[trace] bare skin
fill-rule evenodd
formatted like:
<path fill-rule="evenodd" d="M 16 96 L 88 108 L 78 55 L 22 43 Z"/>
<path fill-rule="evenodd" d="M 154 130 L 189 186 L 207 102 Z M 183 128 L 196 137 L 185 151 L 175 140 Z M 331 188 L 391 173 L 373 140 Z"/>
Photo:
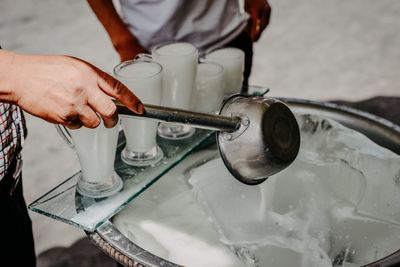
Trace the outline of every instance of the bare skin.
<path fill-rule="evenodd" d="M 258 41 L 262 33 L 269 23 L 270 19 L 271 12 L 271 8 L 267 0 L 245 0 L 245 8 L 246 12 L 250 15 L 250 20 L 249 20 L 247 29 L 249 34 L 251 38 L 254 42 Z"/>
<path fill-rule="evenodd" d="M 106 127 L 114 127 L 118 121 L 117 109 L 111 98 L 115 98 L 124 104 L 135 113 L 143 113 L 144 107 L 138 98 L 123 84 L 94 66 L 82 60 L 67 56 L 41 56 L 21 55 L 0 49 L 0 101 L 15 104 L 31 114 L 52 123 L 62 124 L 69 128 L 74 129 L 84 126 L 94 128 L 100 124 L 102 119 Z"/>
<path fill-rule="evenodd" d="M 114 47 L 117 53 L 119 54 L 121 62 L 132 59 L 134 59 L 137 54 L 142 53 L 147 53 L 146 49 L 142 47 L 136 37 L 131 33 L 122 20 L 116 10 L 114 6 L 112 1 L 108 0 L 87 0 L 90 6 L 104 27 L 107 32 Z"/>

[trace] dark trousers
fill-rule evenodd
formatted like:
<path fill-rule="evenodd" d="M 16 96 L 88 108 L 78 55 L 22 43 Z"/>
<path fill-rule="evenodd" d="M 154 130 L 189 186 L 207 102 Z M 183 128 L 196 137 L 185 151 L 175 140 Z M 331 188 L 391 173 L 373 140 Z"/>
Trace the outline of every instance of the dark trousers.
<path fill-rule="evenodd" d="M 244 75 L 243 88 L 241 93 L 247 93 L 248 81 L 249 77 L 251 73 L 252 64 L 253 56 L 253 42 L 250 37 L 248 33 L 245 30 L 234 39 L 225 45 L 224 47 L 234 47 L 242 50 L 245 54 L 245 64 Z"/>
<path fill-rule="evenodd" d="M 29 217 L 26 204 L 23 197 L 22 182 L 20 178 L 17 184 L 15 184 L 12 175 L 15 166 L 15 162 L 9 169 L 11 170 L 0 182 L 0 266 L 17 266 L 32 267 L 36 266 L 36 260 L 31 221 Z"/>

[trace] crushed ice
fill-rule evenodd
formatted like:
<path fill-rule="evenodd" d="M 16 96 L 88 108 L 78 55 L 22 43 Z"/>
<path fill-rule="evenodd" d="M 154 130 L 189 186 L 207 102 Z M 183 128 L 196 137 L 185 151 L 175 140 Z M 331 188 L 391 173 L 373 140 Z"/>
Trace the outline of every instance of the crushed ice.
<path fill-rule="evenodd" d="M 290 167 L 257 186 L 245 186 L 231 176 L 220 159 L 214 159 L 192 169 L 189 176 L 170 176 L 162 179 L 116 217 L 114 222 L 124 234 L 149 251 L 177 263 L 192 266 L 288 266 L 357 266 L 372 262 L 396 251 L 400 246 L 400 156 L 375 144 L 366 137 L 335 122 L 312 115 L 297 116 L 301 130 L 301 149 L 298 157 Z"/>

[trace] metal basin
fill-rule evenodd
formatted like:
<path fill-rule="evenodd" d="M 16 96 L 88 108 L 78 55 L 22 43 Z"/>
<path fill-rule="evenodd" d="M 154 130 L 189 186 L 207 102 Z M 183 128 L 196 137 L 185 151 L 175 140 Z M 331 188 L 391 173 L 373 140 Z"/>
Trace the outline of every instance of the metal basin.
<path fill-rule="evenodd" d="M 376 143 L 400 155 L 400 127 L 393 124 L 383 119 L 364 112 L 341 106 L 335 104 L 295 99 L 281 99 L 286 102 L 294 112 L 317 114 L 334 120 L 348 127 L 363 133 Z M 125 266 L 179 266 L 147 251 L 135 244 L 127 238 L 115 227 L 111 221 L 107 221 L 93 233 L 87 233 L 97 246 L 108 255 Z M 365 266 L 399 266 L 400 262 L 400 249 L 392 254 L 375 262 L 371 263 Z"/>

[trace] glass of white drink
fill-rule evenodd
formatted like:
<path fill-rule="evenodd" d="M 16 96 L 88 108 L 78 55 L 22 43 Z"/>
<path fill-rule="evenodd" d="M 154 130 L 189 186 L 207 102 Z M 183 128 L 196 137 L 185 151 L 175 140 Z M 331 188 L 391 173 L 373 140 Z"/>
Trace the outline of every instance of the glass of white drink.
<path fill-rule="evenodd" d="M 121 190 L 123 183 L 121 179 L 114 170 L 114 163 L 118 137 L 119 128 L 119 124 L 112 128 L 105 128 L 102 122 L 98 127 L 93 129 L 83 127 L 79 129 L 74 130 L 62 128 L 68 132 L 64 131 L 64 135 L 71 144 L 71 141 L 78 156 L 82 171 L 77 183 L 77 190 L 81 195 L 94 198 L 101 198 L 110 196 Z"/>
<path fill-rule="evenodd" d="M 173 43 L 163 44 L 152 49 L 152 56 L 154 60 L 160 63 L 163 67 L 163 91 L 161 104 L 164 106 L 185 109 L 189 109 L 191 104 L 192 95 L 194 88 L 197 67 L 198 59 L 198 52 L 196 48 L 189 43 L 179 42 L 171 42 Z M 179 125 L 168 123 L 161 123 L 158 132 L 161 137 L 174 140 L 187 138 L 194 134 L 194 129 L 189 126 L 183 125 Z"/>
<path fill-rule="evenodd" d="M 196 80 L 196 87 L 194 95 L 193 93 L 192 105 L 197 112 L 214 113 L 218 111 L 221 107 L 223 101 L 224 93 L 224 71 L 223 67 L 219 64 L 213 63 L 202 63 L 198 64 Z"/>
<path fill-rule="evenodd" d="M 240 49 L 228 47 L 212 51 L 205 56 L 204 61 L 207 62 L 214 62 L 222 65 L 224 69 L 225 85 L 224 94 L 228 95 L 240 92 L 243 84 L 244 61 L 245 57 L 244 52 Z"/>
<path fill-rule="evenodd" d="M 163 158 L 163 152 L 157 144 L 156 139 L 158 122 L 151 120 L 120 116 L 126 139 L 126 145 L 121 154 L 121 159 L 127 164 L 135 166 L 143 166 L 155 164 Z M 148 59 L 141 59 L 123 62 L 114 68 L 114 75 L 129 88 L 146 104 L 151 104 L 160 105 L 162 92 L 162 65 Z"/>

